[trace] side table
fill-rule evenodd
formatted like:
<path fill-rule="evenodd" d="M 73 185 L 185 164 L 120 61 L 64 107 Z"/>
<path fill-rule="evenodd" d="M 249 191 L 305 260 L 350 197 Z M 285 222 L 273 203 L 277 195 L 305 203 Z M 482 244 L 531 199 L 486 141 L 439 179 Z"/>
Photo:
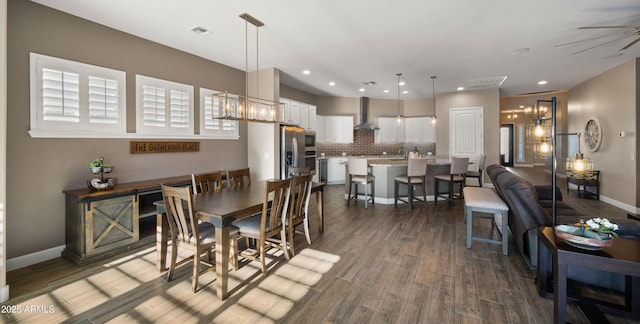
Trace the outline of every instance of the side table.
<path fill-rule="evenodd" d="M 546 270 L 551 262 L 553 274 L 554 323 L 565 323 L 567 318 L 566 309 L 568 295 L 567 290 L 567 269 L 569 265 L 575 265 L 612 272 L 625 274 L 625 305 L 620 305 L 601 300 L 595 300 L 578 296 L 578 300 L 595 305 L 600 311 L 630 318 L 640 321 L 640 241 L 623 238 L 615 238 L 612 246 L 603 248 L 595 251 L 576 248 L 564 242 L 561 238 L 556 238 L 553 227 L 539 227 L 539 233 L 538 252 L 539 256 L 537 285 L 540 296 L 548 297 L 549 278 Z M 582 309 L 588 314 L 588 309 Z"/>

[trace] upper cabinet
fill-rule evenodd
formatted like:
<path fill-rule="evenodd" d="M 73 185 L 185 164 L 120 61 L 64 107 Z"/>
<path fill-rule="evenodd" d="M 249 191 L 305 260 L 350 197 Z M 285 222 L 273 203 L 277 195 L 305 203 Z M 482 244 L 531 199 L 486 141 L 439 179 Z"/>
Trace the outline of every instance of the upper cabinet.
<path fill-rule="evenodd" d="M 316 106 L 285 98 L 281 98 L 280 101 L 282 104 L 280 108 L 280 121 L 290 124 L 298 125 L 303 128 L 311 130 L 316 130 Z"/>
<path fill-rule="evenodd" d="M 378 117 L 377 122 L 380 129 L 375 132 L 375 143 L 435 143 L 435 125 L 431 124 L 431 117 L 407 117 L 402 119 L 402 123 L 398 124 L 396 117 Z"/>
<path fill-rule="evenodd" d="M 324 136 L 325 130 L 325 120 L 324 116 L 318 115 L 317 115 L 315 119 L 316 143 L 324 143 L 325 141 L 325 134 Z"/>
<path fill-rule="evenodd" d="M 404 119 L 405 123 L 405 142 L 418 143 L 431 143 L 435 142 L 435 125 L 432 124 L 430 117 L 411 117 Z"/>
<path fill-rule="evenodd" d="M 324 123 L 323 132 L 316 130 L 316 138 L 317 142 L 321 141 L 325 143 L 353 143 L 353 136 L 354 116 L 318 116 L 317 121 L 318 125 Z M 322 137 L 317 136 L 322 133 Z"/>
<path fill-rule="evenodd" d="M 404 123 L 398 123 L 396 117 L 378 117 L 377 122 L 379 129 L 375 131 L 375 143 L 399 143 L 404 142 L 405 138 L 405 134 Z"/>

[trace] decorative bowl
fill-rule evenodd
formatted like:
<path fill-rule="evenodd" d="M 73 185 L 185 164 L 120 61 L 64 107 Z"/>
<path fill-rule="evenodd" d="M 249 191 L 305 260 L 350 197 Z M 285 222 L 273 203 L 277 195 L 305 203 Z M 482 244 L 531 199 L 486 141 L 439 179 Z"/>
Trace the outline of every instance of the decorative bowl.
<path fill-rule="evenodd" d="M 597 250 L 603 247 L 608 247 L 613 245 L 613 235 L 599 233 L 586 229 L 584 229 L 578 226 L 566 225 L 559 225 L 555 227 L 555 234 L 569 244 L 573 246 L 586 249 Z"/>

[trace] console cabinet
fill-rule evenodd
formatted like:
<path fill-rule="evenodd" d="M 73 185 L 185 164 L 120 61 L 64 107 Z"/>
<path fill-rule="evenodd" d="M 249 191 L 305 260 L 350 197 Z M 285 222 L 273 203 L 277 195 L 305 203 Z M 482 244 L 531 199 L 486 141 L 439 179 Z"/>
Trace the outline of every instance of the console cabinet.
<path fill-rule="evenodd" d="M 186 186 L 191 185 L 191 176 L 182 176 L 129 183 L 119 184 L 113 189 L 101 191 L 93 191 L 86 189 L 65 190 L 66 202 L 66 246 L 61 255 L 76 265 L 82 265 L 117 254 L 136 247 L 155 242 L 156 209 L 153 203 L 162 200 L 161 184 L 170 184 L 176 186 Z"/>

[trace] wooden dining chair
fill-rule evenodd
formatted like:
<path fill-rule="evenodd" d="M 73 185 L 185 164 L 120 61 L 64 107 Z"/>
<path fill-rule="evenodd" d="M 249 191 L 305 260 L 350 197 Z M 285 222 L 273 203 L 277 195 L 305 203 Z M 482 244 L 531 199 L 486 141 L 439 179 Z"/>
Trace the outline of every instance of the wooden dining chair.
<path fill-rule="evenodd" d="M 290 202 L 287 223 L 289 245 L 291 256 L 295 256 L 294 238 L 296 231 L 296 227 L 303 224 L 304 231 L 298 233 L 304 233 L 307 242 L 310 246 L 311 242 L 309 231 L 309 226 L 308 209 L 311 192 L 313 175 L 309 173 L 305 175 L 295 175 L 291 178 L 289 202 Z"/>
<path fill-rule="evenodd" d="M 427 206 L 426 191 L 426 176 L 428 159 L 408 159 L 407 175 L 398 176 L 394 178 L 394 205 L 397 205 L 397 201 L 407 202 L 410 210 L 413 208 L 413 200 L 420 200 L 415 197 L 414 189 L 417 187 L 421 187 L 425 207 Z M 399 184 L 406 184 L 408 193 L 407 200 L 404 200 L 399 197 Z"/>
<path fill-rule="evenodd" d="M 213 172 L 197 174 L 192 174 L 192 182 L 193 194 L 196 194 L 204 192 L 211 192 L 217 190 L 221 190 L 223 186 L 223 179 L 225 178 L 226 172 L 224 171 L 217 171 Z"/>
<path fill-rule="evenodd" d="M 440 197 L 449 199 L 449 204 L 452 205 L 454 198 L 463 198 L 463 190 L 466 180 L 466 174 L 469 163 L 469 157 L 454 157 L 452 160 L 449 174 L 434 176 L 434 204 L 437 204 L 438 198 Z M 439 182 L 447 182 L 449 186 L 448 192 L 444 193 L 439 191 Z M 454 193 L 454 186 L 459 184 L 459 192 L 456 196 Z M 443 194 L 447 194 L 449 196 L 444 196 Z"/>
<path fill-rule="evenodd" d="M 229 184 L 227 185 L 231 188 L 232 187 L 241 186 L 245 184 L 250 185 L 251 183 L 250 171 L 249 167 L 244 169 L 228 170 L 227 173 L 227 177 Z"/>
<path fill-rule="evenodd" d="M 185 263 L 193 259 L 193 268 L 192 289 L 195 294 L 197 290 L 199 275 L 211 271 L 215 270 L 215 264 L 212 260 L 212 251 L 216 242 L 214 226 L 210 223 L 206 222 L 199 223 L 194 208 L 191 189 L 187 187 L 174 187 L 162 185 L 162 191 L 165 208 L 171 233 L 171 240 L 172 244 L 170 265 L 167 276 L 167 280 L 171 282 L 176 267 Z M 231 262 L 234 266 L 237 265 L 237 241 L 238 229 L 232 226 L 230 229 L 230 250 Z M 190 248 L 193 252 L 192 256 L 177 262 L 178 248 Z M 200 270 L 201 263 L 207 266 L 205 270 Z M 204 253 L 207 259 L 200 260 Z"/>
<path fill-rule="evenodd" d="M 262 213 L 232 222 L 233 226 L 237 227 L 239 236 L 255 240 L 257 246 L 248 248 L 240 253 L 241 256 L 261 263 L 262 274 L 266 276 L 266 267 L 265 258 L 267 248 L 277 248 L 282 250 L 287 260 L 290 258 L 287 250 L 286 231 L 286 221 L 289 202 L 290 184 L 290 179 L 284 179 L 282 180 L 270 180 L 266 182 Z"/>

